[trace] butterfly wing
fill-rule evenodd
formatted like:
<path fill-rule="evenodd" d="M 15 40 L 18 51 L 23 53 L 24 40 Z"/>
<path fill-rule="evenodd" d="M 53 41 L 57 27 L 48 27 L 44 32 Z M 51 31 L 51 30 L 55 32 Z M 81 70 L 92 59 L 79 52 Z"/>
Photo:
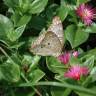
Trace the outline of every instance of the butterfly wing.
<path fill-rule="evenodd" d="M 64 39 L 63 26 L 61 21 L 59 17 L 57 16 L 55 16 L 52 21 L 52 23 L 49 27 L 47 31 L 50 31 L 55 33 L 59 39 L 61 43 L 61 44 L 63 48 L 64 43 Z"/>
<path fill-rule="evenodd" d="M 43 56 L 55 56 L 56 57 L 60 55 L 62 50 L 62 46 L 60 41 L 57 36 L 57 35 L 52 32 L 48 31 L 45 35 L 44 33 L 45 37 L 42 39 L 41 43 L 37 44 L 36 45 L 31 47 L 31 52 L 33 52 L 35 54 Z M 39 38 L 40 38 L 40 37 L 39 36 Z M 37 41 L 36 40 L 36 42 L 37 42 Z"/>

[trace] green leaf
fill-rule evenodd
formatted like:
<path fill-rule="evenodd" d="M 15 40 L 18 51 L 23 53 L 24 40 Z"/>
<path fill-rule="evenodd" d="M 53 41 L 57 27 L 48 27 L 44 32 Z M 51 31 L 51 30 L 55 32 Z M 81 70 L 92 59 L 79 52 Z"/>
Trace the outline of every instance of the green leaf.
<path fill-rule="evenodd" d="M 43 11 L 48 2 L 48 0 L 34 0 L 30 6 L 30 10 L 29 13 L 34 14 L 39 13 Z"/>
<path fill-rule="evenodd" d="M 69 94 L 70 94 L 72 90 L 70 88 L 66 88 L 66 90 L 64 92 L 63 96 L 69 96 Z"/>
<path fill-rule="evenodd" d="M 13 63 L 7 63 L 6 61 L 6 63 L 0 66 L 1 71 L 3 75 L 3 79 L 9 82 L 17 82 L 20 78 L 20 69 L 18 65 Z"/>
<path fill-rule="evenodd" d="M 74 91 L 80 96 L 96 96 L 94 95 L 82 92 L 80 92 Z M 96 90 L 96 86 L 93 86 L 88 89 L 95 91 Z"/>
<path fill-rule="evenodd" d="M 77 58 L 73 56 L 70 56 L 69 64 L 72 66 L 77 65 L 75 64 L 80 64 L 80 60 Z"/>
<path fill-rule="evenodd" d="M 58 87 L 53 87 L 52 86 L 51 91 L 52 96 L 68 96 L 70 94 L 71 90 L 71 89 L 66 88 L 68 89 L 64 88 Z"/>
<path fill-rule="evenodd" d="M 72 25 L 70 25 L 66 28 L 65 33 L 65 35 L 66 39 L 70 42 L 71 46 L 73 46 L 73 42 L 75 34 L 76 26 Z"/>
<path fill-rule="evenodd" d="M 30 82 L 36 83 L 37 82 L 41 79 L 42 79 L 42 77 L 46 74 L 44 72 L 39 69 L 34 69 L 36 70 L 31 70 L 33 71 L 29 74 Z"/>
<path fill-rule="evenodd" d="M 30 7 L 29 7 L 32 1 L 30 0 L 19 0 L 19 4 L 18 5 L 20 8 L 17 9 L 20 10 L 21 9 L 21 13 L 26 14 L 24 13 L 28 13 Z"/>
<path fill-rule="evenodd" d="M 4 16 L 0 14 L 0 39 L 4 38 L 5 39 L 6 39 L 6 35 L 9 31 L 13 30 L 13 24 L 10 19 L 5 16 Z"/>
<path fill-rule="evenodd" d="M 41 58 L 41 57 L 36 55 L 34 56 L 28 55 L 30 54 L 25 54 L 23 57 L 22 64 L 28 64 L 29 65 L 28 72 L 34 71 L 32 70 L 35 69 L 37 67 L 38 63 Z"/>
<path fill-rule="evenodd" d="M 56 4 L 52 4 L 46 8 L 46 12 L 45 12 L 47 19 L 47 21 L 52 21 L 52 19 L 54 16 L 54 14 L 55 16 L 57 11 L 58 5 Z"/>
<path fill-rule="evenodd" d="M 92 82 L 92 78 L 89 74 L 89 76 L 87 76 L 87 78 L 82 80 L 83 82 L 82 81 L 82 86 L 86 87 Z"/>
<path fill-rule="evenodd" d="M 59 9 L 58 10 L 58 14 L 56 14 L 60 17 L 61 21 L 64 21 L 66 18 L 69 12 L 69 7 L 65 5 L 67 4 L 63 1 L 65 0 L 61 0 L 61 4 Z"/>
<path fill-rule="evenodd" d="M 96 24 L 94 23 L 90 26 L 89 26 L 85 29 L 84 30 L 85 32 L 90 33 L 96 33 Z"/>
<path fill-rule="evenodd" d="M 87 51 L 87 54 L 94 55 L 95 57 L 95 61 L 96 59 L 96 48 L 93 49 L 89 50 L 91 51 Z"/>
<path fill-rule="evenodd" d="M 17 6 L 19 2 L 19 0 L 3 0 L 5 4 L 9 7 L 13 8 Z"/>
<path fill-rule="evenodd" d="M 68 0 L 63 0 L 61 1 L 65 1 L 66 5 L 67 5 L 71 6 L 76 4 L 76 0 L 70 0 L 72 1 Z"/>
<path fill-rule="evenodd" d="M 86 60 L 83 64 L 83 65 L 88 67 L 90 71 L 91 71 L 94 66 L 94 60 L 95 58 L 93 54 L 92 57 L 91 55 L 88 59 L 87 57 Z"/>
<path fill-rule="evenodd" d="M 21 17 L 17 24 L 17 26 L 20 26 L 25 25 L 30 21 L 31 17 L 31 15 L 25 15 Z"/>
<path fill-rule="evenodd" d="M 49 69 L 50 70 L 54 73 L 64 73 L 65 68 L 64 64 L 60 63 L 59 59 L 58 61 L 57 58 L 53 57 L 46 57 L 46 62 Z"/>
<path fill-rule="evenodd" d="M 65 32 L 66 38 L 70 43 L 72 47 L 73 48 L 74 48 L 85 42 L 88 38 L 89 34 L 85 32 L 80 28 L 76 28 L 76 26 L 74 25 L 70 25 L 66 28 Z"/>
<path fill-rule="evenodd" d="M 0 80 L 4 80 L 2 79 L 4 78 L 2 72 L 1 71 L 1 67 L 0 69 Z"/>
<path fill-rule="evenodd" d="M 79 95 L 77 96 L 94 96 L 96 95 L 92 95 L 80 92 L 75 92 Z"/>
<path fill-rule="evenodd" d="M 13 42 L 20 38 L 20 37 L 23 33 L 25 29 L 26 25 L 25 25 L 18 27 L 18 28 L 7 33 L 7 36 L 9 40 Z"/>
<path fill-rule="evenodd" d="M 91 70 L 90 75 L 92 79 L 92 82 L 96 81 L 96 77 L 95 79 L 96 75 L 96 67 L 95 67 Z"/>
<path fill-rule="evenodd" d="M 11 42 L 10 46 L 11 44 L 11 46 L 8 47 L 14 49 L 18 50 L 18 48 L 19 48 L 25 44 L 25 42 Z"/>
<path fill-rule="evenodd" d="M 38 63 L 41 58 L 41 56 L 37 56 L 37 55 L 33 57 L 32 58 L 29 62 L 31 63 L 28 70 L 30 72 L 35 68 L 37 67 Z M 26 57 L 26 60 L 29 60 L 29 58 L 27 59 Z"/>
<path fill-rule="evenodd" d="M 61 82 L 65 82 L 66 78 L 64 77 L 64 73 L 60 74 L 56 74 L 55 76 L 55 79 Z"/>
<path fill-rule="evenodd" d="M 84 61 L 89 58 L 93 56 L 94 56 L 94 61 L 96 61 L 96 48 L 95 48 L 93 49 L 92 49 L 88 51 L 84 54 L 85 55 L 80 58 L 82 61 Z"/>

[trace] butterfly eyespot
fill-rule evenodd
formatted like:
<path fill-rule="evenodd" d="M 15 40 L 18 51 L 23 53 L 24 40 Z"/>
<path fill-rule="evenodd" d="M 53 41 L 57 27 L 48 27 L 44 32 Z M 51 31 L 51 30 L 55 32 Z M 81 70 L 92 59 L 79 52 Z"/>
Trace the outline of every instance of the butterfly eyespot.
<path fill-rule="evenodd" d="M 47 44 L 50 45 L 50 43 Z"/>
<path fill-rule="evenodd" d="M 43 46 L 40 47 L 43 48 Z"/>

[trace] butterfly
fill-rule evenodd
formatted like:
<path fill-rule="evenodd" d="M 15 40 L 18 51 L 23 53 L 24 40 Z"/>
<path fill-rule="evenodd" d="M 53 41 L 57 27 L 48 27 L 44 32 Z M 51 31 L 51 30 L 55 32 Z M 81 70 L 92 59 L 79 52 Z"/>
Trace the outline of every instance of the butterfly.
<path fill-rule="evenodd" d="M 30 51 L 34 54 L 44 56 L 55 56 L 56 57 L 60 55 L 61 54 L 64 43 L 64 39 L 63 26 L 61 21 L 59 17 L 57 16 L 55 16 L 52 21 L 52 23 L 47 30 L 47 31 L 40 35 L 33 43 L 30 49 Z"/>

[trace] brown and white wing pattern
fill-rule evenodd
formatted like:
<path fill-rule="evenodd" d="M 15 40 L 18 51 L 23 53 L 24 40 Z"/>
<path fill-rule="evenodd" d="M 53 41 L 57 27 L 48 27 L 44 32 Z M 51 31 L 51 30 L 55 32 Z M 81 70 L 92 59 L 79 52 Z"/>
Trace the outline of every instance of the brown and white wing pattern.
<path fill-rule="evenodd" d="M 33 52 L 35 54 L 43 56 L 55 56 L 56 57 L 60 55 L 62 50 L 61 43 L 57 36 L 55 36 L 57 35 L 52 32 L 48 32 L 44 35 L 46 36 L 42 39 L 41 43 L 36 45 L 31 48 L 31 52 Z"/>
<path fill-rule="evenodd" d="M 47 31 L 50 31 L 55 33 L 59 39 L 61 43 L 61 44 L 63 48 L 64 43 L 64 39 L 63 26 L 61 21 L 59 17 L 57 16 L 55 16 L 52 21 L 52 23 L 49 27 Z"/>
<path fill-rule="evenodd" d="M 35 46 L 40 44 L 45 37 L 45 31 L 42 35 L 41 33 L 37 39 L 36 37 L 36 39 L 33 43 L 32 41 L 31 49 L 35 47 Z"/>

